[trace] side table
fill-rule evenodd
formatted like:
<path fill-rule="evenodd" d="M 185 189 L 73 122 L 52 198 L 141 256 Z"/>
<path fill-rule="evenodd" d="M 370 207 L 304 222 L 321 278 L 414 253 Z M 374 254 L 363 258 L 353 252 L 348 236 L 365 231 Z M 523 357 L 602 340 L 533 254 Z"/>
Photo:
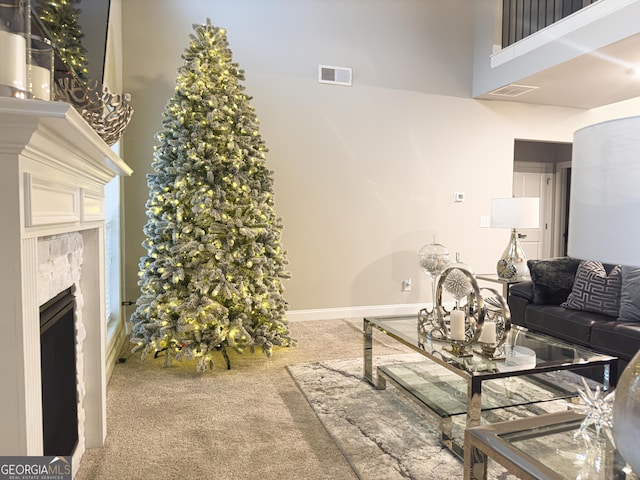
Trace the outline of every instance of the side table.
<path fill-rule="evenodd" d="M 490 458 L 500 464 L 510 473 L 523 480 L 566 480 L 580 478 L 592 478 L 618 480 L 638 480 L 638 478 L 607 439 L 604 433 L 597 437 L 592 429 L 588 431 L 592 447 L 587 447 L 583 438 L 575 436 L 585 416 L 574 411 L 568 410 L 470 428 L 465 431 L 464 450 L 464 480 L 485 480 L 487 473 L 487 459 Z"/>
<path fill-rule="evenodd" d="M 502 294 L 506 301 L 508 298 L 509 290 L 510 286 L 519 283 L 530 280 L 530 276 L 524 279 L 509 280 L 500 278 L 497 274 L 478 274 L 475 279 L 484 281 L 498 283 L 502 285 Z"/>

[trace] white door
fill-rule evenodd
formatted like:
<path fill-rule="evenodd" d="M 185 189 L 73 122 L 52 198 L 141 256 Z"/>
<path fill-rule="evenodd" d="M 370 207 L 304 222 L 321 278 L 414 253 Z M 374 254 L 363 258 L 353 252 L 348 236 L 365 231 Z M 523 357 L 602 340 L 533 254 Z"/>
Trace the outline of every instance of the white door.
<path fill-rule="evenodd" d="M 549 258 L 550 254 L 553 204 L 553 175 L 548 173 L 528 172 L 519 172 L 515 171 L 513 179 L 513 195 L 517 197 L 538 197 L 540 200 L 540 227 L 536 229 L 518 229 L 521 244 L 528 259 L 534 259 Z"/>

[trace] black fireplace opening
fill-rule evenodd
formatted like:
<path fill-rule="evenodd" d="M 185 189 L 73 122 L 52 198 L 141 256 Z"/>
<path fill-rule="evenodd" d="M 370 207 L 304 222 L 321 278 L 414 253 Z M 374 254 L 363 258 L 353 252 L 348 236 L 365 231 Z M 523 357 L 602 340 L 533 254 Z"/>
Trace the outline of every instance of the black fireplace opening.
<path fill-rule="evenodd" d="M 78 439 L 76 349 L 76 337 L 74 319 L 75 300 L 71 287 L 41 306 L 40 313 L 42 397 L 43 430 L 44 456 L 67 456 L 72 455 Z"/>

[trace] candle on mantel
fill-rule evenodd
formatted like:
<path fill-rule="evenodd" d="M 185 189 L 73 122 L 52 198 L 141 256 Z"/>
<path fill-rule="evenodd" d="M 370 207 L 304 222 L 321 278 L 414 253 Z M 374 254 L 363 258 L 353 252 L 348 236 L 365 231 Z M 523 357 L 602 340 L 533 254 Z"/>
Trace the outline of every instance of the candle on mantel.
<path fill-rule="evenodd" d="M 460 310 L 453 310 L 450 315 L 450 336 L 452 340 L 462 341 L 465 340 L 465 313 Z"/>
<path fill-rule="evenodd" d="M 26 80 L 27 76 L 26 65 L 26 39 L 21 35 L 0 29 L 0 84 L 22 90 L 26 90 Z"/>
<path fill-rule="evenodd" d="M 485 320 L 483 324 L 480 336 L 478 341 L 482 343 L 491 344 L 496 344 L 496 325 L 495 321 Z"/>
<path fill-rule="evenodd" d="M 51 82 L 51 71 L 43 67 L 35 65 L 31 66 L 32 91 L 33 97 L 43 100 L 50 100 Z"/>

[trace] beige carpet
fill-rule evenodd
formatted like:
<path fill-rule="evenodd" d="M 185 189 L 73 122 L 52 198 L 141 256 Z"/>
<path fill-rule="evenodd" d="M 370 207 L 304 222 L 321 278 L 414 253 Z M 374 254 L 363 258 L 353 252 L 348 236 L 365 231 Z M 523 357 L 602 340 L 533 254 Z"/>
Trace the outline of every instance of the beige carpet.
<path fill-rule="evenodd" d="M 362 326 L 360 320 L 292 322 L 292 336 L 299 342 L 296 347 L 276 350 L 270 359 L 260 353 L 231 356 L 232 369 L 227 371 L 221 356 L 215 370 L 202 375 L 196 373 L 194 364 L 180 363 L 169 369 L 162 367 L 163 358 L 140 361 L 136 354 L 116 367 L 107 391 L 107 439 L 105 447 L 86 451 L 76 480 L 112 479 L 237 479 L 284 480 L 289 479 L 350 480 L 358 477 L 322 425 L 287 370 L 287 366 L 302 363 L 362 356 Z M 375 355 L 409 352 L 396 342 L 382 335 L 375 335 Z"/>

